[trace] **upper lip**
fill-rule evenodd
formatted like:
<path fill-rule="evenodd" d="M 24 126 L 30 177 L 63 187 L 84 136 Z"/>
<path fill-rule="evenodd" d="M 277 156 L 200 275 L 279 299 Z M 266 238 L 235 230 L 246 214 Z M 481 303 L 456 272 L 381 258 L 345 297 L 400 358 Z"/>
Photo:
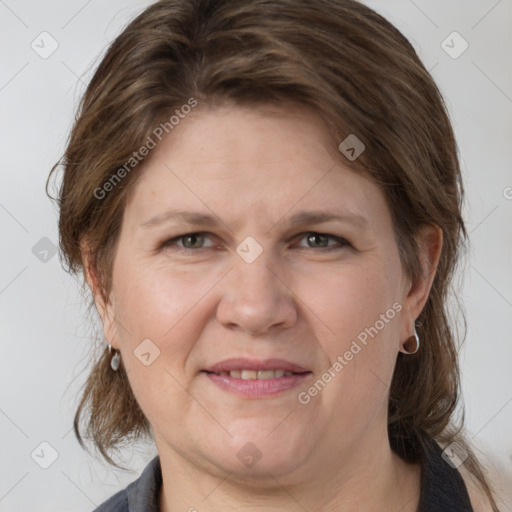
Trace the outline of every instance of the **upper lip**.
<path fill-rule="evenodd" d="M 310 371 L 297 364 L 281 359 L 274 358 L 261 360 L 244 358 L 231 358 L 217 363 L 205 369 L 205 371 L 217 373 L 227 371 L 240 370 L 244 369 L 251 370 L 263 370 L 280 369 L 297 373 L 302 373 Z"/>

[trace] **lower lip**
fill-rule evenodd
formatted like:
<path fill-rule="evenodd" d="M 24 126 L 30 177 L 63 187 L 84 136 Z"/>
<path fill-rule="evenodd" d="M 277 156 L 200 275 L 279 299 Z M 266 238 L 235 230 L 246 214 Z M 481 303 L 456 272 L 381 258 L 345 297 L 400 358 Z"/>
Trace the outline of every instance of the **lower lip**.
<path fill-rule="evenodd" d="M 227 390 L 246 397 L 264 397 L 274 395 L 297 386 L 310 376 L 311 372 L 296 374 L 289 376 L 264 380 L 253 379 L 251 380 L 244 380 L 244 379 L 218 375 L 214 373 L 203 372 L 210 380 L 223 389 Z"/>

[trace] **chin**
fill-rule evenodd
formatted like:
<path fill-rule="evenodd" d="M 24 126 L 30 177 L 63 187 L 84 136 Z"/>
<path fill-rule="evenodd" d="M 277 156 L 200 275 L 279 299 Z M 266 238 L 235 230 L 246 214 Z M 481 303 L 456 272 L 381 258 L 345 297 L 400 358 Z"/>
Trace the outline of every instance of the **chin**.
<path fill-rule="evenodd" d="M 217 455 L 217 460 L 213 462 L 226 471 L 238 476 L 243 479 L 248 478 L 262 480 L 268 480 L 269 474 L 275 477 L 291 473 L 308 458 L 308 444 L 312 441 L 303 439 L 297 431 L 293 432 L 282 423 L 283 418 L 268 418 L 263 421 L 259 420 L 249 420 L 238 422 L 237 428 L 227 428 L 233 436 L 227 440 L 223 437 L 224 445 Z M 221 443 L 215 443 L 216 446 L 221 446 Z"/>

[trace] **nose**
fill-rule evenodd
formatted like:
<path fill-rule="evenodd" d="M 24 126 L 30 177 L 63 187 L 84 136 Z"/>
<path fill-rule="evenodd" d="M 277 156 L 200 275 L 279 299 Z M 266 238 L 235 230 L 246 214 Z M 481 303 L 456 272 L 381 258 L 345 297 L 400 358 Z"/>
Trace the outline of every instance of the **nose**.
<path fill-rule="evenodd" d="M 295 324 L 298 316 L 296 299 L 286 278 L 286 273 L 276 265 L 272 264 L 264 251 L 254 262 L 248 263 L 242 260 L 236 262 L 234 267 L 224 281 L 222 296 L 217 308 L 217 320 L 225 327 L 232 330 L 241 330 L 253 335 L 263 335 L 289 328 Z"/>

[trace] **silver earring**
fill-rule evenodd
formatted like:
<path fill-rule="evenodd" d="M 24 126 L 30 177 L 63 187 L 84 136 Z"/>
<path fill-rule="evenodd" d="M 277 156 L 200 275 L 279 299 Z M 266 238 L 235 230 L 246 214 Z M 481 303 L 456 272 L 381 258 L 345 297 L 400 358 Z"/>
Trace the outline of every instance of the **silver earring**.
<path fill-rule="evenodd" d="M 418 335 L 416 331 L 416 327 L 414 325 L 414 332 L 413 336 L 409 337 L 400 347 L 400 352 L 404 353 L 409 355 L 418 352 L 420 345 L 420 341 Z"/>
<path fill-rule="evenodd" d="M 118 352 L 115 352 L 115 353 L 111 359 L 110 365 L 113 371 L 117 371 L 120 365 L 120 356 Z M 112 354 L 112 348 L 110 343 L 109 346 L 109 353 Z"/>

